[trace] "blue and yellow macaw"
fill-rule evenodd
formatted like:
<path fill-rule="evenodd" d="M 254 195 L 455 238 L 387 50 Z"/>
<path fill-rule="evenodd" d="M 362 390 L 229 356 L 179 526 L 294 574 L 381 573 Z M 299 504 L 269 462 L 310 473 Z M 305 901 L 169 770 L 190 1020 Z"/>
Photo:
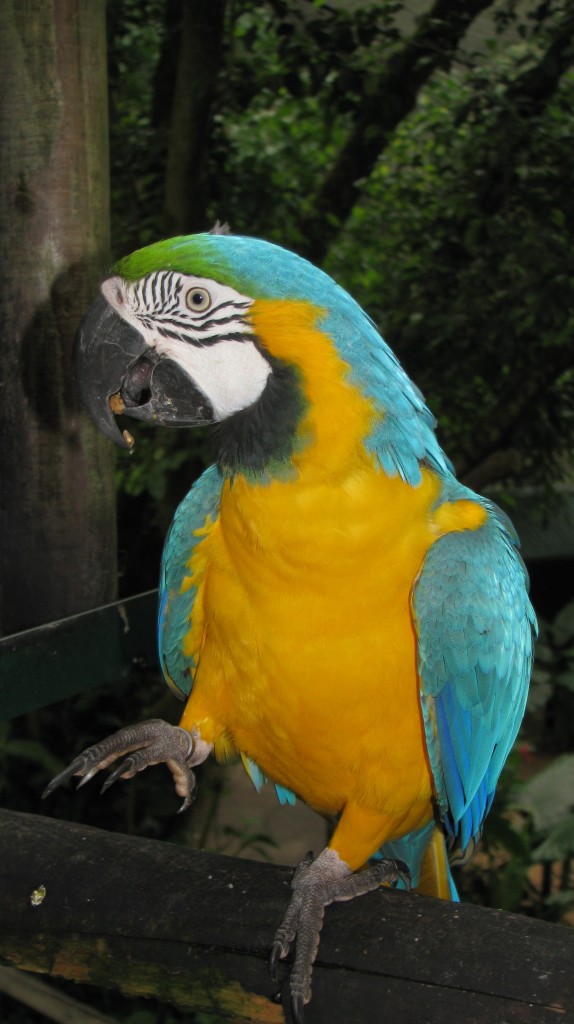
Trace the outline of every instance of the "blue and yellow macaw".
<path fill-rule="evenodd" d="M 165 546 L 161 579 L 159 646 L 165 677 L 187 703 L 178 728 L 156 720 L 127 728 L 80 755 L 49 787 L 49 791 L 75 773 L 86 780 L 124 755 L 105 784 L 165 760 L 187 807 L 195 784 L 193 768 L 213 752 L 222 761 L 239 755 L 256 786 L 272 779 L 283 801 L 296 795 L 337 822 L 328 846 L 314 861 L 304 860 L 294 875 L 292 900 L 274 941 L 272 959 L 283 958 L 298 939 L 291 983 L 295 1019 L 302 1020 L 325 905 L 394 882 L 456 899 L 448 854 L 473 850 L 525 709 L 535 625 L 514 529 L 498 508 L 459 483 L 434 434 L 434 421 L 419 393 L 360 306 L 327 275 L 292 253 L 266 242 L 217 232 L 157 242 L 120 261 L 80 326 L 76 362 L 80 389 L 93 418 L 112 440 L 129 447 L 132 437 L 118 428 L 114 413 L 170 425 L 215 424 L 216 463 L 197 481 L 176 512 Z"/>

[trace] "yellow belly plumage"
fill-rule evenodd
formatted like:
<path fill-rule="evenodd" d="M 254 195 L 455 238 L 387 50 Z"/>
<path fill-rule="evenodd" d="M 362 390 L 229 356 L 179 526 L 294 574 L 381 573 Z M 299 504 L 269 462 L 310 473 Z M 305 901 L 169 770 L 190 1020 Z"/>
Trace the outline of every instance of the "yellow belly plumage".
<path fill-rule="evenodd" d="M 252 758 L 269 777 L 292 790 L 319 811 L 344 814 L 332 844 L 352 868 L 358 867 L 381 843 L 425 824 L 432 817 L 432 776 L 427 756 L 418 690 L 416 636 L 411 607 L 412 590 L 429 546 L 447 531 L 481 526 L 485 512 L 472 502 L 440 503 L 440 479 L 424 468 L 417 488 L 383 473 L 364 446 L 374 416 L 369 401 L 348 383 L 345 367 L 326 336 L 316 327 L 317 311 L 302 303 L 286 318 L 279 302 L 258 302 L 252 314 L 257 332 L 274 356 L 283 357 L 282 344 L 297 361 L 306 387 L 313 388 L 291 479 L 256 483 L 240 475 L 223 483 L 219 517 L 207 524 L 189 567 L 189 581 L 198 588 L 186 649 L 198 662 L 193 687 L 181 724 L 198 730 L 221 758 L 240 753 Z"/>

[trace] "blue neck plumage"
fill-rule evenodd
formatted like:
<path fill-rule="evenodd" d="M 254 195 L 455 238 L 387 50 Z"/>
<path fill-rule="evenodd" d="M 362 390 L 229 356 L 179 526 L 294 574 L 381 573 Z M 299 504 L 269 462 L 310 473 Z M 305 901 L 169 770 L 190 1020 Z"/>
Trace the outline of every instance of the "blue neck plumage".
<path fill-rule="evenodd" d="M 341 357 L 351 368 L 350 381 L 381 410 L 381 416 L 366 443 L 368 449 L 376 454 L 383 470 L 390 476 L 398 475 L 413 487 L 421 480 L 421 465 L 426 464 L 442 476 L 450 477 L 453 471 L 452 465 L 440 447 L 434 432 L 435 422 L 420 392 L 406 374 L 370 319 L 352 297 L 325 273 L 294 254 L 258 240 L 234 236 L 212 237 L 207 238 L 207 245 L 214 248 L 218 245 L 225 251 L 226 260 L 240 276 L 242 289 L 257 298 L 280 298 L 305 300 L 326 312 L 318 324 L 333 340 Z"/>

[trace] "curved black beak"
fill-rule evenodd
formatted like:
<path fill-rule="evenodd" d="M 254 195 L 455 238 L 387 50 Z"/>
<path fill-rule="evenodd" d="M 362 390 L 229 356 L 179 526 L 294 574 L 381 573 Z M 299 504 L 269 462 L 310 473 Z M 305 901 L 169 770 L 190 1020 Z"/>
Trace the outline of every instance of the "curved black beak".
<path fill-rule="evenodd" d="M 101 294 L 89 307 L 81 322 L 76 335 L 73 360 L 75 377 L 80 396 L 95 423 L 102 432 L 116 443 L 125 448 L 132 447 L 119 430 L 110 402 L 110 397 L 119 391 L 128 366 L 145 352 L 145 342 L 140 334 L 117 315 Z"/>
<path fill-rule="evenodd" d="M 75 341 L 74 356 L 74 371 L 80 396 L 97 426 L 110 439 L 124 448 L 132 448 L 133 442 L 128 433 L 120 431 L 114 416 L 120 413 L 139 419 L 175 426 L 196 426 L 214 422 L 214 412 L 211 404 L 181 367 L 170 359 L 161 357 L 147 345 L 142 335 L 115 312 L 104 296 L 100 295 L 89 308 L 79 326 Z"/>

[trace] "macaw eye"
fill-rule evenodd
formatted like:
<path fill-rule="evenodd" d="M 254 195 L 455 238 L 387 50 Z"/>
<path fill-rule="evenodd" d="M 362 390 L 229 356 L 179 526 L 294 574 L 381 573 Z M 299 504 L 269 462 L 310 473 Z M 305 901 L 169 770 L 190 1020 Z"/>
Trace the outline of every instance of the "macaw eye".
<path fill-rule="evenodd" d="M 203 288 L 196 287 L 189 290 L 186 297 L 186 303 L 189 309 L 194 312 L 202 312 L 208 309 L 211 304 L 211 297 L 208 291 Z"/>

